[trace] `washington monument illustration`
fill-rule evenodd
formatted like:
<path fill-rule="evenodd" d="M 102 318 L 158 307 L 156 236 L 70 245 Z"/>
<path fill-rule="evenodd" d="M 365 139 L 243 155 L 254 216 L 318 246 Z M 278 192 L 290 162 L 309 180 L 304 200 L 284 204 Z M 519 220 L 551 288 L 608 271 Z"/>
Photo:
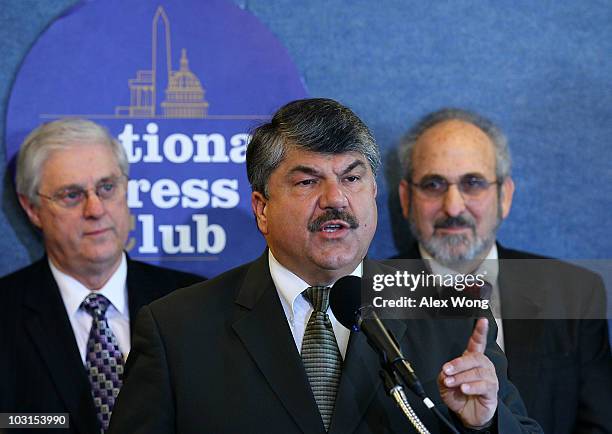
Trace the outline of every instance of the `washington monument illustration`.
<path fill-rule="evenodd" d="M 158 6 L 152 21 L 151 50 L 151 70 L 138 70 L 135 78 L 129 79 L 128 84 L 130 91 L 130 106 L 116 106 L 114 114 L 123 117 L 146 118 L 207 118 L 209 103 L 204 99 L 205 91 L 198 77 L 190 71 L 188 61 L 186 49 L 181 50 L 180 66 L 178 70 L 172 70 L 172 55 L 170 22 L 162 6 Z"/>

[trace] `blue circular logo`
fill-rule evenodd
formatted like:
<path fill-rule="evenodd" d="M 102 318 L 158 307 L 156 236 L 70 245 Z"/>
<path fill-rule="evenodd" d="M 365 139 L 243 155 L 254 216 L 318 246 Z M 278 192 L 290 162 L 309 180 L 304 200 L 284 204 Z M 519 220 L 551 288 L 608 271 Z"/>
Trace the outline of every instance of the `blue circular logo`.
<path fill-rule="evenodd" d="M 40 123 L 68 116 L 84 117 L 105 125 L 123 144 L 131 164 L 127 201 L 132 213 L 132 228 L 126 248 L 132 258 L 211 276 L 258 256 L 266 243 L 257 230 L 250 206 L 250 187 L 246 178 L 245 155 L 250 129 L 267 119 L 285 102 L 307 96 L 302 80 L 283 46 L 255 17 L 224 0 L 169 0 L 161 2 L 107 0 L 84 3 L 56 21 L 40 38 L 28 54 L 16 79 L 9 102 L 6 127 L 8 160 L 13 159 L 26 135 Z"/>

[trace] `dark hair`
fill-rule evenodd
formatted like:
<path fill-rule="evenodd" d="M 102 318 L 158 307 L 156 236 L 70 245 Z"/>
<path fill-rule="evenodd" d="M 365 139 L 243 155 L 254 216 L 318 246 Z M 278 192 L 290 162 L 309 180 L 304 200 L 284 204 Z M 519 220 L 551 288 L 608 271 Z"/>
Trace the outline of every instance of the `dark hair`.
<path fill-rule="evenodd" d="M 357 151 L 366 157 L 375 176 L 380 165 L 380 155 L 378 147 L 369 129 L 350 109 L 331 99 L 314 98 L 298 100 L 288 103 L 277 111 L 270 122 L 256 128 L 249 143 L 246 156 L 247 174 L 252 190 L 268 196 L 268 181 L 271 173 L 281 164 L 290 148 L 328 154 L 336 154 Z"/>
<path fill-rule="evenodd" d="M 441 123 L 452 120 L 457 120 L 469 123 L 475 126 L 488 136 L 494 146 L 496 161 L 496 177 L 500 182 L 510 175 L 511 171 L 511 158 L 506 138 L 499 128 L 490 120 L 476 113 L 464 109 L 456 108 L 442 108 L 423 117 L 409 130 L 402 140 L 398 148 L 399 158 L 402 164 L 403 174 L 406 179 L 411 179 L 413 170 L 412 161 L 412 156 L 415 144 L 423 133 L 433 127 Z"/>

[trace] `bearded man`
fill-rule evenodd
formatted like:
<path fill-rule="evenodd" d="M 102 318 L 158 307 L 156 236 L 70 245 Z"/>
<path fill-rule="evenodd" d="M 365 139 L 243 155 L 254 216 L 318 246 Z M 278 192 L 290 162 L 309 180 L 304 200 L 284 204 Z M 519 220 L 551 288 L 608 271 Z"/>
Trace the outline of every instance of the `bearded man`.
<path fill-rule="evenodd" d="M 556 434 L 612 432 L 612 418 L 609 411 L 612 400 L 612 364 L 605 311 L 605 291 L 600 277 L 576 266 L 503 247 L 496 240 L 497 229 L 510 212 L 515 185 L 511 177 L 511 162 L 507 141 L 499 128 L 486 118 L 466 110 L 446 108 L 424 116 L 405 136 L 399 150 L 404 172 L 399 188 L 402 211 L 418 244 L 406 248 L 397 258 L 422 258 L 433 273 L 443 273 L 449 270 L 486 275 L 492 290 L 490 300 L 499 330 L 497 341 L 509 360 L 508 376 L 517 385 L 531 417 L 537 420 L 545 431 Z"/>

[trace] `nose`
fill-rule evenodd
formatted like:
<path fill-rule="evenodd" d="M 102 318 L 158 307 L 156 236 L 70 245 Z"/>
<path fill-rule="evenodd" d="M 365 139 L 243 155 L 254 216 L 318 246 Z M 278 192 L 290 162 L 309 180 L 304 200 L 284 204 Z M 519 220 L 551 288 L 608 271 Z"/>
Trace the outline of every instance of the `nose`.
<path fill-rule="evenodd" d="M 443 204 L 444 210 L 446 214 L 452 217 L 456 217 L 462 214 L 465 210 L 465 201 L 462 195 L 457 186 L 454 184 L 449 186 L 449 187 L 443 198 Z"/>
<path fill-rule="evenodd" d="M 345 192 L 342 187 L 340 183 L 336 181 L 329 181 L 324 183 L 322 193 L 319 200 L 319 204 L 322 209 L 326 209 L 328 208 L 339 209 L 348 206 L 348 200 Z"/>
<path fill-rule="evenodd" d="M 83 212 L 85 217 L 90 218 L 98 218 L 102 216 L 106 212 L 104 204 L 95 192 L 90 191 L 85 199 Z"/>

